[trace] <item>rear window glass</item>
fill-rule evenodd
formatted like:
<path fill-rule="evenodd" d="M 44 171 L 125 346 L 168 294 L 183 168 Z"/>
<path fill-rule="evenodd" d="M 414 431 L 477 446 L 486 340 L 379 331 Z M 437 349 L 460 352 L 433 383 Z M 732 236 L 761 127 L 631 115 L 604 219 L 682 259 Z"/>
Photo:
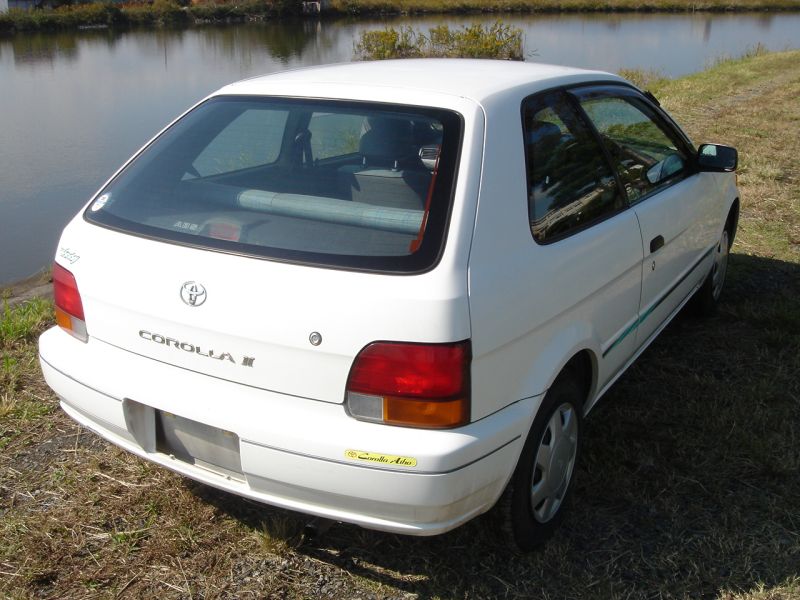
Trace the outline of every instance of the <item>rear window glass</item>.
<path fill-rule="evenodd" d="M 203 103 L 162 134 L 103 190 L 85 213 L 88 221 L 139 235 L 177 243 L 280 260 L 339 267 L 392 272 L 417 272 L 434 266 L 443 246 L 452 199 L 462 127 L 461 116 L 447 110 L 367 103 L 295 99 L 222 96 Z"/>

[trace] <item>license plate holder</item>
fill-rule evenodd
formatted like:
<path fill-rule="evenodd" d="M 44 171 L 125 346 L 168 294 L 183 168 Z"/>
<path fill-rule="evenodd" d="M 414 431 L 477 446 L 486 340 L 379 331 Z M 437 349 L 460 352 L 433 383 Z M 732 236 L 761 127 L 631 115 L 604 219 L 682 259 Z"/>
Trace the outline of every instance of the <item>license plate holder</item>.
<path fill-rule="evenodd" d="M 179 460 L 205 469 L 229 478 L 244 481 L 242 471 L 238 437 L 235 433 L 178 416 L 165 411 L 156 410 L 156 450 Z"/>

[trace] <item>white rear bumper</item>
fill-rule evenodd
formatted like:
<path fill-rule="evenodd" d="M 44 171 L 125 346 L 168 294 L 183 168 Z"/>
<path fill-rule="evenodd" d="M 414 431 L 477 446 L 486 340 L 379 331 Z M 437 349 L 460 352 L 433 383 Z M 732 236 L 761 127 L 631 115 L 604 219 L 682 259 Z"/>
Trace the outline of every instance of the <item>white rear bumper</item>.
<path fill-rule="evenodd" d="M 342 405 L 292 397 L 235 383 L 157 362 L 90 338 L 87 344 L 78 341 L 56 327 L 40 336 L 40 360 L 46 381 L 61 398 L 63 409 L 78 422 L 126 450 L 206 484 L 273 505 L 380 530 L 413 535 L 431 535 L 446 531 L 491 508 L 504 487 L 514 466 L 540 398 L 526 399 L 468 426 L 451 431 L 429 431 L 360 422 L 347 416 Z M 155 450 L 155 411 L 159 410 L 237 434 L 242 475 L 241 480 L 192 464 Z M 346 450 L 415 458 L 415 467 L 377 465 L 347 458 Z"/>

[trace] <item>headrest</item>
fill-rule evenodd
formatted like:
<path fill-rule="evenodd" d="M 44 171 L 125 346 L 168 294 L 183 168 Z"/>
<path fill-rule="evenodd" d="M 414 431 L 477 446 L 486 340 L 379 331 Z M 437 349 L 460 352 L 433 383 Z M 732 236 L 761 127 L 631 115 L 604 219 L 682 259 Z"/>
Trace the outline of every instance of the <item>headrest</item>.
<path fill-rule="evenodd" d="M 367 120 L 371 128 L 360 138 L 359 151 L 363 156 L 373 159 L 391 161 L 399 160 L 413 154 L 412 131 L 412 124 L 407 120 L 384 117 L 374 117 Z"/>
<path fill-rule="evenodd" d="M 561 136 L 561 129 L 556 125 L 552 123 L 543 121 L 533 121 L 527 135 L 527 144 L 537 144 L 548 138 L 557 138 Z"/>

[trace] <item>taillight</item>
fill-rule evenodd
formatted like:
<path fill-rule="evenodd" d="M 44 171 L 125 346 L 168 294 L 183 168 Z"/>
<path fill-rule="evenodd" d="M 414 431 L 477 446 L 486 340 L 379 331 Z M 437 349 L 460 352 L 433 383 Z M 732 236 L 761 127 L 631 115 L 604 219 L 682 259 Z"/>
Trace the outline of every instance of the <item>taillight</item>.
<path fill-rule="evenodd" d="M 56 321 L 59 326 L 80 340 L 86 342 L 88 338 L 82 302 L 75 278 L 72 273 L 54 262 L 52 274 Z"/>
<path fill-rule="evenodd" d="M 470 378 L 471 344 L 467 340 L 458 343 L 442 344 L 423 344 L 392 342 L 375 342 L 363 348 L 356 358 L 351 369 L 346 388 L 346 401 L 348 412 L 355 418 L 388 424 L 428 428 L 452 428 L 468 423 L 470 416 Z"/>

